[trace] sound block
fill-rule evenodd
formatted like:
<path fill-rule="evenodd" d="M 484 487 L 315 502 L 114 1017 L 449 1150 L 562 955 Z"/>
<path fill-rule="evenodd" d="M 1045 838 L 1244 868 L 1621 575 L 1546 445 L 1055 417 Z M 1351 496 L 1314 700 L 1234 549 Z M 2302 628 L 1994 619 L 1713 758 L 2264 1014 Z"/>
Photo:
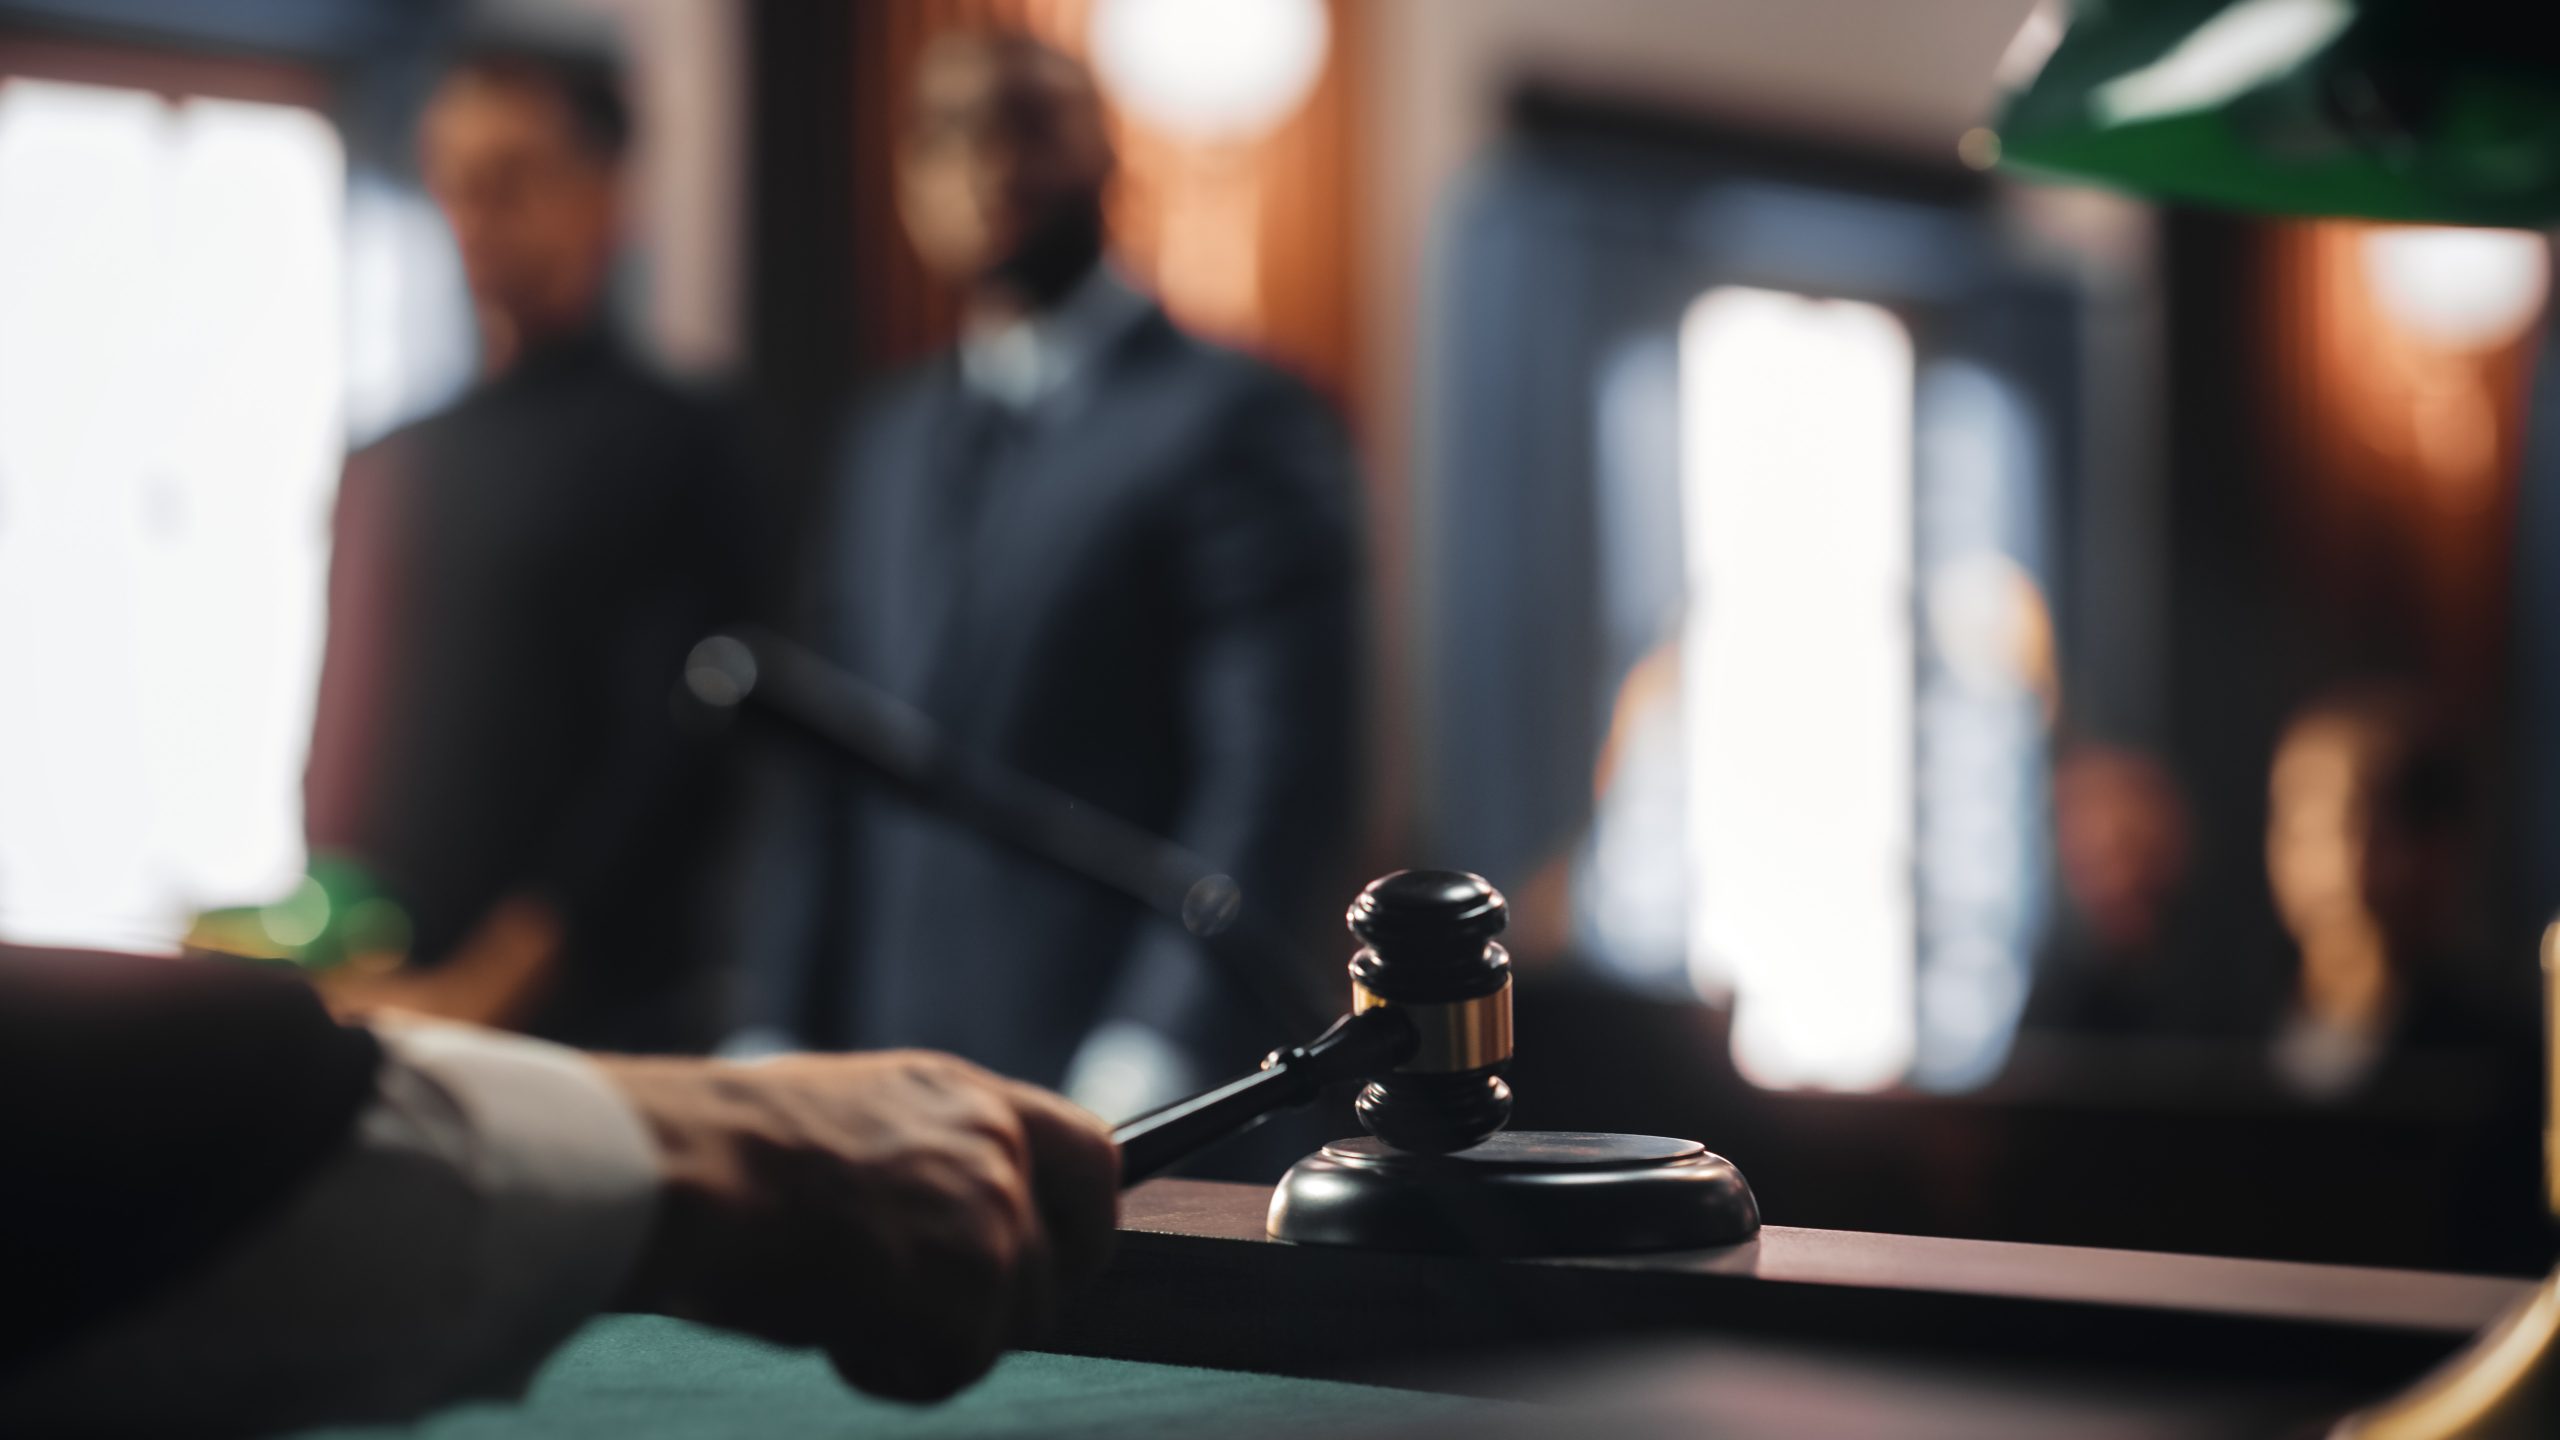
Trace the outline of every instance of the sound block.
<path fill-rule="evenodd" d="M 1496 1256 L 1565 1256 L 1704 1248 L 1747 1240 L 1760 1226 L 1755 1197 L 1737 1167 L 1695 1142 L 1665 1137 L 1574 1132 L 1501 1132 L 1466 1150 L 1437 1155 L 1397 1152 L 1371 1136 L 1335 1142 L 1292 1167 L 1276 1189 L 1267 1220 L 1268 1234 L 1285 1241 L 1386 1250 Z"/>

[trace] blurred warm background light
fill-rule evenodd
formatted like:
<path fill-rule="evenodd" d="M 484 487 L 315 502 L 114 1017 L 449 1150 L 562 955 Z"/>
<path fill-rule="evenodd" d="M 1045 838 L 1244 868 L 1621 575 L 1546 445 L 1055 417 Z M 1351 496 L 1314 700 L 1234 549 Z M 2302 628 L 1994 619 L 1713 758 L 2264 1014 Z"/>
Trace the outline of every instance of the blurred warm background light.
<path fill-rule="evenodd" d="M 2371 623 L 2425 662 L 2459 705 L 2490 704 L 2508 643 L 2507 608 L 2531 358 L 2541 333 L 2548 283 L 2548 249 L 2541 237 L 2514 231 L 2389 226 L 2337 221 L 2276 223 L 2265 240 L 2270 348 L 2262 382 L 2270 394 L 2286 566 L 2333 604 L 2372 607 Z"/>
<path fill-rule="evenodd" d="M 2391 319 L 2417 338 L 2453 349 L 2479 349 L 2507 344 L 2518 338 L 2541 314 L 2549 283 L 2549 244 L 2539 235 L 2523 231 L 2452 227 L 2374 227 L 2362 235 L 2363 260 L 2374 296 Z"/>
<path fill-rule="evenodd" d="M 1096 0 L 1088 33 L 1093 61 L 1105 87 L 1133 116 L 1176 137 L 1196 141 L 1238 141 L 1258 138 L 1289 116 L 1310 95 L 1326 59 L 1331 26 L 1322 0 Z"/>

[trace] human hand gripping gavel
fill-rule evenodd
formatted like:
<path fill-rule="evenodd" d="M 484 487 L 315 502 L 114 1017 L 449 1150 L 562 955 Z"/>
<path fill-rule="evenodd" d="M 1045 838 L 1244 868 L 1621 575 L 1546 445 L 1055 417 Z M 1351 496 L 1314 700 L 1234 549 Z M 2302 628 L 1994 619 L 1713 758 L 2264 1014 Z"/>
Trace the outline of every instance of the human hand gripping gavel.
<path fill-rule="evenodd" d="M 1060 1301 L 1099 1269 L 1110 1232 L 1111 1154 L 1095 1121 L 1054 1095 L 925 1051 L 789 1058 L 742 1069 L 692 1059 L 612 1058 L 597 1062 L 631 1102 L 660 1153 L 664 1174 L 655 1232 L 621 1299 L 623 1307 L 678 1315 L 824 1351 L 847 1381 L 874 1392 L 920 1401 L 949 1394 L 982 1374 L 1000 1352 L 1042 1334 Z M 1372 883 L 1351 906 L 1350 925 L 1364 943 L 1351 964 L 1354 1009 L 1312 1042 L 1276 1051 L 1260 1070 L 1115 1130 L 1122 1189 L 1335 1082 L 1366 1079 L 1355 1109 L 1372 1134 L 1403 1151 L 1434 1154 L 1463 1149 L 1501 1128 L 1512 1101 L 1500 1072 L 1511 1052 L 1511 970 L 1496 936 L 1505 921 L 1502 898 L 1476 876 L 1408 870 Z"/>

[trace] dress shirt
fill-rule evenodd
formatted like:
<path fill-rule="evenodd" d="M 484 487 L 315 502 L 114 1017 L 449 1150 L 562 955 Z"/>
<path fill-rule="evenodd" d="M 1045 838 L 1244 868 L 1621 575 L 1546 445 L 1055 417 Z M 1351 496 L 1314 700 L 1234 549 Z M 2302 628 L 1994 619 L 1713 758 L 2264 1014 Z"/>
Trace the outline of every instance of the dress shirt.
<path fill-rule="evenodd" d="M 386 1024 L 377 1087 L 344 1151 L 323 1165 L 280 1209 L 195 1276 L 0 1385 L 0 1434 L 254 1434 L 321 1421 L 397 1420 L 455 1400 L 519 1395 L 545 1355 L 618 1292 L 645 1243 L 657 1201 L 658 1157 L 639 1116 L 589 1060 L 558 1046 L 457 1024 Z"/>
<path fill-rule="evenodd" d="M 1152 302 L 1105 262 L 1048 309 L 1003 322 L 973 325 L 962 338 L 958 351 L 961 377 L 970 390 L 1021 415 L 1047 406 L 1053 399 L 1071 405 L 1073 388 L 1100 355 L 1150 313 Z"/>

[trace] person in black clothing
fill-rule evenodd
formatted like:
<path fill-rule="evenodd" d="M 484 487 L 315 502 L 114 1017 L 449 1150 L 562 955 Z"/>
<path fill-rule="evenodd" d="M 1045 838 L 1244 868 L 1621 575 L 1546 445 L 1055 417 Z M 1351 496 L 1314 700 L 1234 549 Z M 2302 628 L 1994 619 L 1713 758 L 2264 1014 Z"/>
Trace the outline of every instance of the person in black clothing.
<path fill-rule="evenodd" d="M 1273 367 L 1188 336 L 1106 259 L 1102 205 L 1114 158 L 1093 79 L 1078 62 L 1019 33 L 961 33 L 940 38 L 922 58 L 897 166 L 901 214 L 920 257 L 965 299 L 961 345 L 873 393 L 847 430 L 821 566 L 815 638 L 836 660 L 926 712 L 956 742 L 1191 849 L 1230 874 L 1263 917 L 1291 926 L 1346 891 L 1360 666 L 1355 474 L 1341 426 L 1310 388 Z M 813 819 L 792 857 L 808 904 L 783 905 L 761 970 L 760 1019 L 790 1043 L 929 1045 L 1070 1093 L 1106 1115 L 1125 1114 L 1252 1061 L 1284 1037 L 1234 1001 L 1183 934 L 954 827 L 856 792 Z M 819 900 L 845 897 L 839 931 L 812 922 Z"/>
<path fill-rule="evenodd" d="M 424 179 L 451 223 L 484 335 L 485 380 L 451 409 L 400 430 L 349 460 L 338 503 L 327 645 L 306 783 L 307 836 L 315 852 L 353 857 L 407 910 L 411 965 L 387 977 L 339 977 L 331 989 L 341 1006 L 395 1005 L 615 1049 L 691 1048 L 714 1039 L 703 920 L 716 821 L 712 777 L 670 726 L 668 696 L 688 645 L 712 627 L 749 617 L 757 525 L 732 430 L 716 407 L 652 374 L 613 333 L 603 314 L 622 210 L 619 164 L 631 127 L 606 69 L 536 52 L 488 51 L 462 61 L 436 91 L 420 129 Z"/>
<path fill-rule="evenodd" d="M 2458 732 L 2420 690 L 2370 682 L 2324 692 L 2298 711 L 2285 728 L 2271 767 L 2266 853 L 2271 894 L 2296 956 L 2291 992 L 2275 1027 L 2270 1055 L 2284 1084 L 2312 1099 L 2338 1099 L 2371 1082 L 2394 1056 L 2433 1050 L 2532 1052 L 2531 1030 L 2514 1022 L 2519 1007 L 2498 1003 L 2495 968 L 2482 961 L 2476 885 L 2475 801 L 2468 750 Z"/>
<path fill-rule="evenodd" d="M 2183 989 L 2193 979 L 2176 964 L 2170 934 L 2187 876 L 2191 823 L 2184 795 L 2166 764 L 2141 750 L 2081 740 L 2066 747 L 2052 766 L 2052 811 L 2057 878 L 2065 905 L 2039 959 L 2038 978 L 2021 1022 L 2026 1029 L 2129 1038 L 2179 1033 L 2195 1028 Z"/>

